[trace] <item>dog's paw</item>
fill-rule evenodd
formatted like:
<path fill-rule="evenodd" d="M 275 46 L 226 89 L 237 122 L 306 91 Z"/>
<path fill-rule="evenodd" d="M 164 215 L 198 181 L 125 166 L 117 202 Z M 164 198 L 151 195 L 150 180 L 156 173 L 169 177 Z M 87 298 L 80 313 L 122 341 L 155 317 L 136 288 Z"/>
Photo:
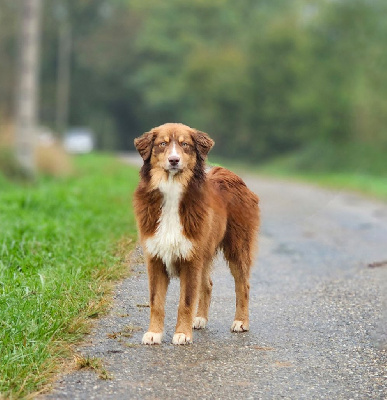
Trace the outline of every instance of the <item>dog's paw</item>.
<path fill-rule="evenodd" d="M 183 333 L 175 333 L 173 337 L 172 343 L 175 345 L 183 345 L 192 343 L 192 339 L 188 336 L 187 336 Z"/>
<path fill-rule="evenodd" d="M 249 326 L 248 322 L 238 321 L 240 320 L 234 320 L 234 321 L 231 327 L 231 331 L 234 332 L 245 332 L 249 330 Z"/>
<path fill-rule="evenodd" d="M 205 328 L 207 323 L 207 319 L 202 317 L 195 317 L 192 325 L 194 329 L 201 329 Z"/>
<path fill-rule="evenodd" d="M 151 345 L 157 344 L 161 344 L 162 337 L 162 333 L 148 332 L 146 332 L 143 336 L 142 340 L 142 344 Z"/>

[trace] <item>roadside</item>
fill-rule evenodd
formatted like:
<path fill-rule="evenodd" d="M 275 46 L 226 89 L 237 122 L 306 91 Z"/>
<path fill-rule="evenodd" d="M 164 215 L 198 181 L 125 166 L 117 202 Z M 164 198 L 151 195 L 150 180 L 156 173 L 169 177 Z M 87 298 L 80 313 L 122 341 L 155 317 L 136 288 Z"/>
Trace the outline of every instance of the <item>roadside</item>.
<path fill-rule="evenodd" d="M 70 345 L 79 341 L 90 328 L 91 322 L 107 308 L 107 295 L 112 287 L 112 282 L 129 275 L 125 256 L 133 246 L 135 235 L 134 217 L 130 207 L 130 195 L 137 182 L 137 170 L 129 167 L 125 168 L 114 157 L 91 155 L 76 159 L 74 173 L 66 177 L 54 178 L 40 175 L 34 183 L 13 183 L 5 179 L 1 185 L 0 196 L 0 398 L 22 398 L 41 389 L 59 369 L 63 360 L 71 354 Z"/>
<path fill-rule="evenodd" d="M 214 292 L 208 329 L 195 333 L 193 346 L 178 347 L 171 345 L 177 307 L 178 281 L 174 279 L 168 293 L 166 315 L 166 332 L 162 346 L 148 347 L 139 344 L 148 323 L 149 311 L 146 273 L 139 248 L 133 255 L 132 277 L 123 281 L 116 289 L 114 306 L 108 316 L 101 319 L 85 344 L 77 349 L 83 356 L 100 360 L 111 378 L 103 381 L 93 371 L 81 370 L 60 377 L 51 394 L 45 395 L 46 399 L 203 398 L 232 398 L 239 397 L 259 399 L 352 399 L 385 399 L 387 395 L 386 311 L 387 255 L 387 205 L 352 194 L 321 189 L 303 184 L 246 176 L 245 181 L 260 195 L 263 221 L 259 240 L 260 253 L 252 275 L 251 331 L 243 334 L 233 334 L 229 331 L 234 309 L 233 280 L 222 259 L 218 260 L 214 269 Z"/>

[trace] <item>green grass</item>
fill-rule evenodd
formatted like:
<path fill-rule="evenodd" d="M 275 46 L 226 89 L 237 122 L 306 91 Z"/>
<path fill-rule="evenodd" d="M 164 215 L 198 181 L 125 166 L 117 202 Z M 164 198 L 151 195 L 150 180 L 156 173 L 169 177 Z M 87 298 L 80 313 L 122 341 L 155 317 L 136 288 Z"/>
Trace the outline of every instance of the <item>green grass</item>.
<path fill-rule="evenodd" d="M 340 172 L 336 173 L 330 172 L 322 173 L 324 172 L 291 171 L 293 170 L 278 167 L 274 164 L 258 169 L 261 174 L 266 175 L 294 180 L 302 181 L 328 188 L 340 190 L 352 191 L 360 193 L 380 200 L 387 201 L 387 177 L 377 176 L 371 174 L 359 173 Z"/>
<path fill-rule="evenodd" d="M 91 325 L 86 322 L 103 311 L 109 286 L 108 282 L 127 274 L 128 269 L 123 260 L 125 253 L 130 251 L 135 234 L 135 224 L 131 204 L 131 196 L 137 181 L 138 170 L 122 164 L 109 156 L 92 155 L 76 158 L 76 172 L 71 177 L 59 179 L 40 177 L 37 182 L 28 186 L 9 182 L 0 175 L 0 392 L 4 397 L 19 398 L 39 390 L 50 380 L 62 357 L 68 355 L 69 344 L 78 341 Z"/>
<path fill-rule="evenodd" d="M 302 181 L 325 187 L 336 189 L 354 191 L 376 198 L 387 201 L 387 172 L 386 149 L 367 146 L 361 146 L 357 144 L 347 145 L 341 148 L 330 145 L 319 143 L 288 155 L 282 156 L 264 163 L 247 163 L 231 160 L 225 160 L 215 157 L 210 158 L 232 169 L 252 172 L 267 176 Z"/>

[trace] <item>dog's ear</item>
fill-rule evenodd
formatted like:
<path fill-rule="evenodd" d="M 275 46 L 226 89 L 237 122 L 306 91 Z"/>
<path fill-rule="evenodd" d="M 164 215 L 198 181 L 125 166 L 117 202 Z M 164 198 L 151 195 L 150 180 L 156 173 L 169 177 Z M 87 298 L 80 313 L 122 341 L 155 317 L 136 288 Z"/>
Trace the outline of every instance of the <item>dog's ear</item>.
<path fill-rule="evenodd" d="M 210 150 L 214 146 L 215 142 L 210 138 L 208 134 L 197 130 L 193 130 L 192 137 L 199 152 L 202 157 L 205 158 Z"/>
<path fill-rule="evenodd" d="M 152 149 L 155 136 L 155 132 L 154 131 L 150 131 L 143 134 L 143 135 L 139 137 L 134 140 L 134 144 L 137 150 L 143 159 L 144 161 L 148 160 L 151 154 Z"/>

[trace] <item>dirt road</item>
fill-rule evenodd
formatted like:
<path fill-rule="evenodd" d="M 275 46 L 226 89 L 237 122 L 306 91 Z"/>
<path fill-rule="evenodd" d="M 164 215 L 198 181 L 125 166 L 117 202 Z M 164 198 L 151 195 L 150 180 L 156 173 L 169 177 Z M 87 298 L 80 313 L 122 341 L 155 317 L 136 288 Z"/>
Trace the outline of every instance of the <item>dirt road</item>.
<path fill-rule="evenodd" d="M 387 205 L 344 192 L 334 192 L 299 184 L 249 177 L 244 177 L 248 185 L 261 197 L 262 225 L 259 241 L 260 251 L 252 276 L 250 332 L 239 334 L 229 332 L 234 310 L 234 290 L 231 275 L 221 258 L 216 264 L 213 275 L 214 289 L 208 328 L 194 333 L 194 344 L 180 347 L 171 345 L 177 307 L 178 281 L 173 281 L 168 292 L 164 343 L 153 347 L 139 345 L 141 338 L 147 327 L 149 314 L 146 272 L 138 251 L 133 256 L 133 276 L 117 286 L 114 306 L 109 315 L 97 322 L 94 332 L 79 350 L 84 356 L 100 357 L 112 380 L 102 380 L 92 371 L 79 371 L 60 377 L 53 392 L 46 399 L 174 399 L 206 398 L 211 399 L 387 399 L 387 334 L 386 330 L 387 262 Z"/>

